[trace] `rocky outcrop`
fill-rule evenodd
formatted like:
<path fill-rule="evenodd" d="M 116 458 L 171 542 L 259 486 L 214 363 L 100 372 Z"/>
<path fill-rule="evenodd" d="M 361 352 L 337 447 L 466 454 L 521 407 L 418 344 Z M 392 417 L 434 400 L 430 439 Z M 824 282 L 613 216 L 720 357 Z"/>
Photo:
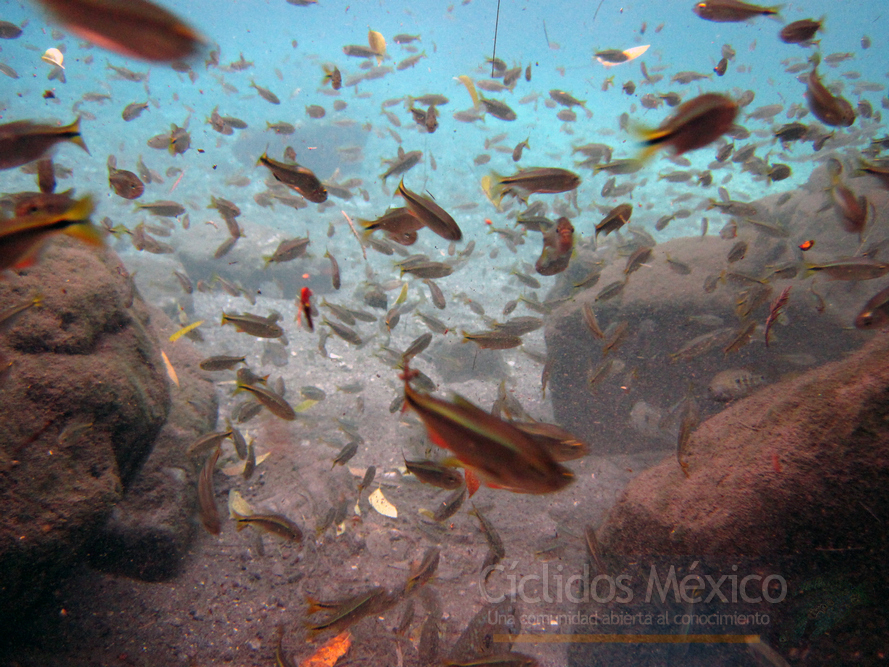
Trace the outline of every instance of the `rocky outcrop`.
<path fill-rule="evenodd" d="M 5 510 L 0 535 L 0 609 L 19 614 L 30 606 L 102 536 L 121 535 L 121 526 L 154 505 L 156 524 L 179 524 L 186 528 L 174 530 L 178 558 L 187 540 L 188 469 L 181 452 L 183 435 L 215 421 L 215 405 L 210 385 L 187 372 L 186 358 L 171 349 L 168 353 L 174 363 L 181 363 L 188 405 L 181 407 L 178 395 L 171 414 L 171 391 L 178 391 L 167 377 L 150 308 L 141 300 L 125 268 L 111 251 L 98 252 L 62 237 L 52 242 L 37 264 L 0 282 L 0 311 L 42 295 L 43 305 L 27 309 L 0 333 L 2 376 L 0 387 L 0 494 Z M 105 553 L 117 555 L 105 563 L 125 561 L 148 545 L 129 539 L 136 552 L 125 554 L 120 540 Z M 113 567 L 125 573 L 158 576 L 158 567 Z"/>

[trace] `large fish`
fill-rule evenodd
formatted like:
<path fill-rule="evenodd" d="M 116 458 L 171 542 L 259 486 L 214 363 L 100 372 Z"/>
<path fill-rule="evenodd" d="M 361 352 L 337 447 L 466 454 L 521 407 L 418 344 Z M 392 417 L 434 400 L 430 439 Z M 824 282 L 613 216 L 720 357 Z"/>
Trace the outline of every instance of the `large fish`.
<path fill-rule="evenodd" d="M 80 130 L 80 117 L 67 126 L 58 126 L 32 123 L 32 121 L 17 121 L 0 125 L 0 169 L 9 169 L 21 166 L 40 158 L 55 144 L 64 141 L 69 141 L 81 147 L 84 151 L 89 152 L 82 138 Z"/>
<path fill-rule="evenodd" d="M 173 61 L 183 59 L 195 54 L 203 41 L 199 35 L 172 13 L 147 0 L 40 0 L 66 28 L 80 37 L 121 55 L 153 61 Z"/>
<path fill-rule="evenodd" d="M 481 475 L 492 488 L 502 488 L 521 493 L 543 494 L 561 490 L 573 481 L 573 473 L 558 463 L 544 447 L 515 426 L 480 409 L 462 397 L 456 396 L 452 403 L 416 391 L 409 385 L 413 374 L 406 366 L 403 375 L 406 406 L 416 411 L 425 425 L 434 444 L 453 452 L 456 459 Z"/>
<path fill-rule="evenodd" d="M 80 200 L 73 201 L 62 211 L 55 210 L 41 211 L 0 221 L 0 270 L 24 268 L 34 263 L 41 248 L 52 235 L 59 233 L 65 233 L 92 245 L 100 246 L 103 242 L 98 228 L 89 223 L 89 218 L 94 209 L 93 199 L 87 196 Z"/>

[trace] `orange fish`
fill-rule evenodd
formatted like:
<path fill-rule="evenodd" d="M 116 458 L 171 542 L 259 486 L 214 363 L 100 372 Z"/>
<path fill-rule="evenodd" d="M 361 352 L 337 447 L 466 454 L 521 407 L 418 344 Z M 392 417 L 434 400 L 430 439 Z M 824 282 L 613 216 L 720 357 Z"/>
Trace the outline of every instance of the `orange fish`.
<path fill-rule="evenodd" d="M 814 246 L 815 242 L 814 240 L 807 240 L 798 246 L 800 250 L 805 252 L 809 250 Z"/>

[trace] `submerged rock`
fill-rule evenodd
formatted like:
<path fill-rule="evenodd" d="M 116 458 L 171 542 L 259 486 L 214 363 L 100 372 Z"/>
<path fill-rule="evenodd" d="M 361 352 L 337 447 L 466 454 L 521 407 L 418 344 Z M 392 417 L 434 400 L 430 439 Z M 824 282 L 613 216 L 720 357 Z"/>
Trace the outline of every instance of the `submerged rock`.
<path fill-rule="evenodd" d="M 883 544 L 884 524 L 879 518 L 889 516 L 889 489 L 884 480 L 889 465 L 889 338 L 882 334 L 848 360 L 831 363 L 797 377 L 765 388 L 705 421 L 691 436 L 686 457 L 690 476 L 686 478 L 673 455 L 633 480 L 604 523 L 600 538 L 607 550 L 625 554 L 677 553 L 761 556 L 849 549 L 865 544 Z"/>
<path fill-rule="evenodd" d="M 149 308 L 137 293 L 127 272 L 112 251 L 96 252 L 63 236 L 51 243 L 38 264 L 0 282 L 0 302 L 5 308 L 42 295 L 44 305 L 27 309 L 0 336 L 3 373 L 0 383 L 0 453 L 3 474 L 0 487 L 5 519 L 0 531 L 0 612 L 21 613 L 34 605 L 52 584 L 89 551 L 108 524 L 123 517 L 134 491 L 157 486 L 162 476 L 180 489 L 170 497 L 155 496 L 155 510 L 180 515 L 188 510 L 160 509 L 159 503 L 172 503 L 186 509 L 188 492 L 175 468 L 186 469 L 181 454 L 168 472 L 144 467 L 162 450 L 151 452 L 170 415 L 172 383 L 168 380 Z M 205 425 L 210 412 L 215 421 L 215 404 L 204 386 L 194 389 Z M 142 557 L 157 558 L 148 542 L 141 543 Z M 118 550 L 115 558 L 132 559 L 139 551 L 123 554 Z M 180 529 L 176 559 L 185 547 Z M 187 428 L 189 419 L 179 419 L 173 426 Z M 187 388 L 193 383 L 191 375 L 182 373 Z M 160 476 L 148 483 L 148 469 Z M 138 574 L 139 567 L 124 568 L 128 574 Z M 170 357 L 179 363 L 183 357 L 171 351 Z"/>

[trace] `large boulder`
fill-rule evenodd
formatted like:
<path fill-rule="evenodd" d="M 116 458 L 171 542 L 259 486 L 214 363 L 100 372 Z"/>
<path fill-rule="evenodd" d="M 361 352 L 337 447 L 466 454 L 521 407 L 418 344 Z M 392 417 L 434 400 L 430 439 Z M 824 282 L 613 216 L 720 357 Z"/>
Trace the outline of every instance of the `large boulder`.
<path fill-rule="evenodd" d="M 605 243 L 598 251 L 582 246 L 555 286 L 549 298 L 567 300 L 553 312 L 545 335 L 550 361 L 549 384 L 557 422 L 605 452 L 639 451 L 676 444 L 675 428 L 661 428 L 668 411 L 686 394 L 690 382 L 697 396 L 706 397 L 708 385 L 717 373 L 728 370 L 748 371 L 770 383 L 839 357 L 858 347 L 868 336 L 851 328 L 856 314 L 870 297 L 885 286 L 887 279 L 862 281 L 828 281 L 825 276 L 806 277 L 803 264 L 851 256 L 859 250 L 859 236 L 844 232 L 824 192 L 824 170 L 818 169 L 806 188 L 754 202 L 761 219 L 786 231 L 786 236 L 737 218 L 737 238 L 725 239 L 714 236 L 674 239 L 657 245 L 642 267 L 626 277 L 626 258 L 634 244 Z M 876 218 L 871 223 L 868 245 L 877 245 L 889 211 L 889 193 L 876 187 L 874 179 L 855 179 L 853 186 L 875 204 Z M 627 324 L 625 341 L 604 356 L 604 342 L 593 337 L 583 318 L 583 306 L 591 306 L 603 330 L 622 322 Z M 770 346 L 764 345 L 763 329 L 771 304 L 787 286 L 792 288 L 783 316 L 772 328 Z M 746 320 L 758 323 L 750 343 L 736 351 L 725 351 Z M 713 333 L 710 348 L 677 355 L 691 340 Z M 729 263 L 728 252 L 741 240 L 749 245 L 745 258 Z M 604 289 L 626 279 L 625 287 L 613 298 L 604 298 Z M 796 276 L 771 275 L 777 268 L 795 265 L 800 269 Z M 611 358 L 611 365 L 592 388 L 588 379 Z M 817 239 L 814 249 L 804 255 L 797 246 L 804 240 Z M 721 227 L 727 216 L 711 213 L 711 229 Z M 720 410 L 721 404 L 705 400 L 704 414 Z M 596 270 L 601 270 L 598 280 L 579 286 Z"/>
<path fill-rule="evenodd" d="M 139 296 L 126 270 L 112 251 L 96 251 L 61 236 L 52 242 L 36 265 L 0 281 L 0 310 L 26 302 L 41 294 L 43 305 L 29 308 L 0 331 L 0 423 L 5 424 L 0 434 L 0 494 L 6 512 L 0 535 L 0 616 L 29 608 L 101 535 L 116 506 L 133 490 L 146 485 L 144 464 L 169 417 L 171 386 L 152 325 L 151 311 Z M 177 500 L 185 493 L 183 476 L 174 469 L 187 469 L 184 460 L 161 473 L 181 488 Z M 203 396 L 196 409 L 203 412 L 203 429 L 216 409 Z M 187 385 L 197 384 L 185 373 Z M 189 422 L 180 418 L 180 429 Z"/>

